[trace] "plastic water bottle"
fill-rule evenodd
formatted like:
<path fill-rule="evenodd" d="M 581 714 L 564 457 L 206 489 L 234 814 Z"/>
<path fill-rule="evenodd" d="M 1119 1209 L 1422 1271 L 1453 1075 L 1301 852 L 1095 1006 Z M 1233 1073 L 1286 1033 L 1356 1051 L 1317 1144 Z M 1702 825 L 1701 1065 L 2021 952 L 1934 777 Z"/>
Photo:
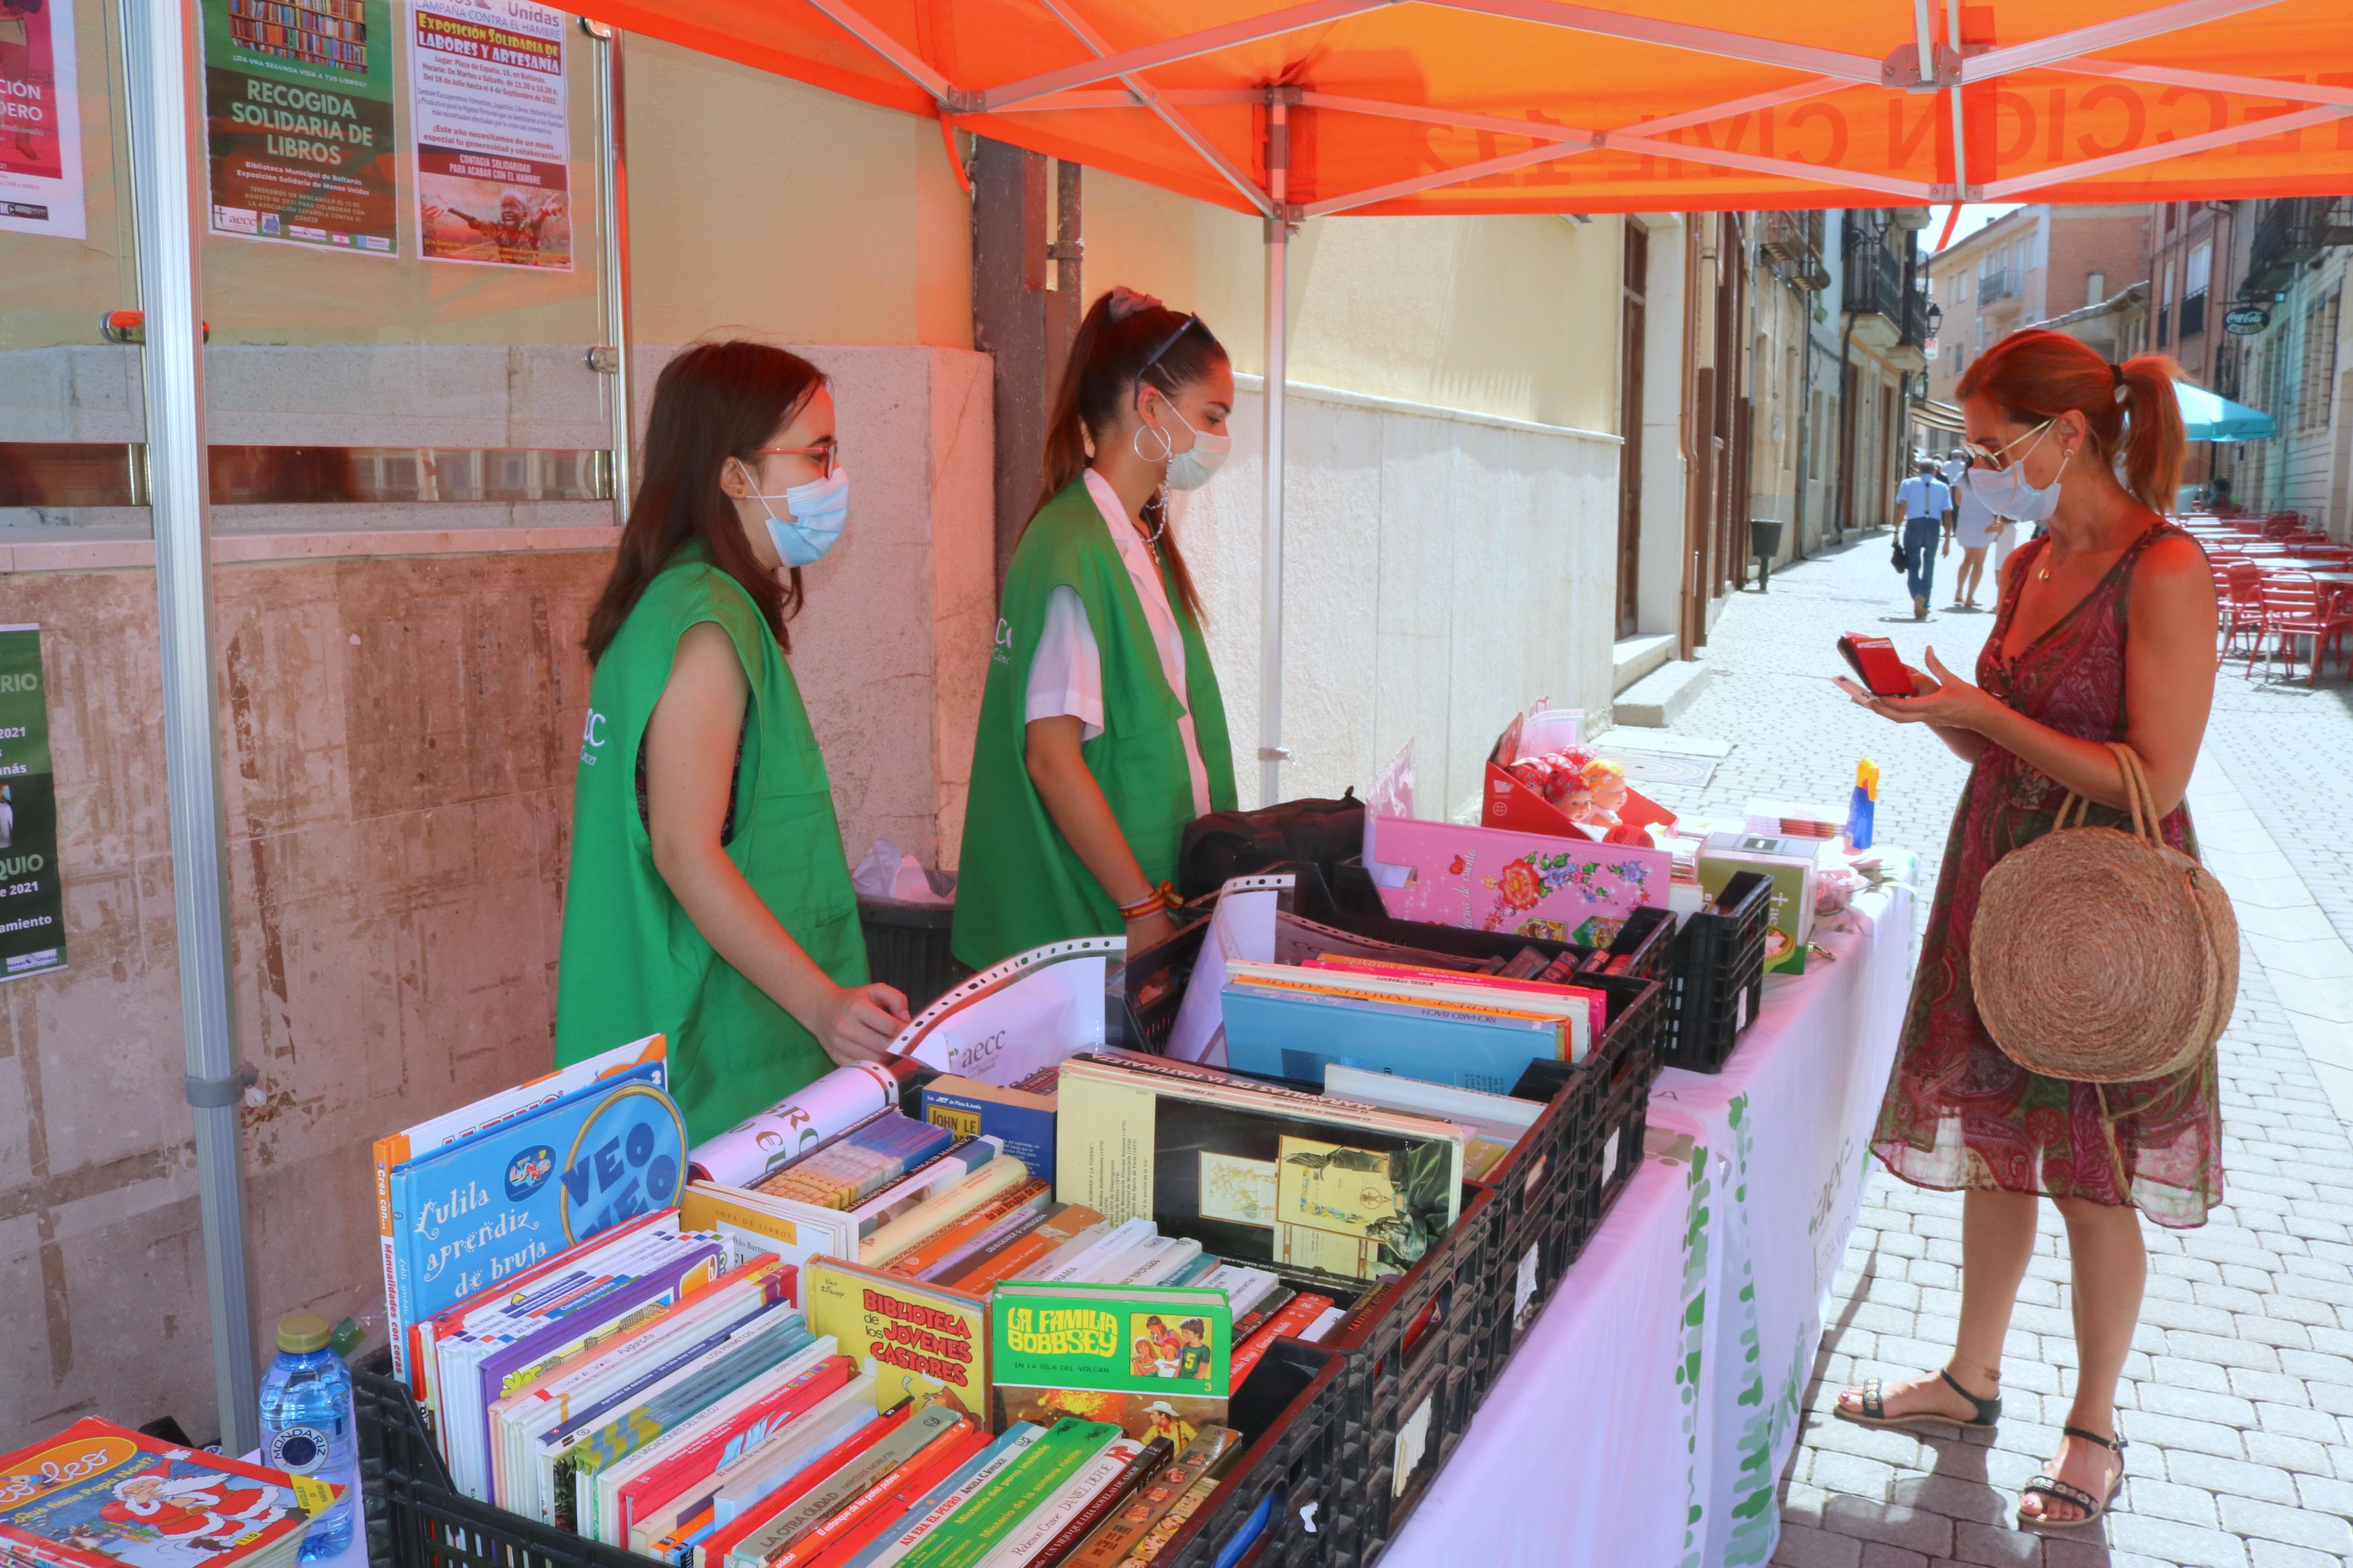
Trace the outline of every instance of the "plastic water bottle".
<path fill-rule="evenodd" d="M 350 1544 L 360 1498 L 353 1383 L 344 1363 L 332 1347 L 332 1325 L 319 1314 L 299 1313 L 284 1318 L 278 1330 L 279 1354 L 261 1383 L 259 1412 L 262 1440 L 260 1460 L 265 1467 L 347 1489 L 335 1506 L 311 1516 L 301 1554 L 304 1563 L 338 1555 Z"/>

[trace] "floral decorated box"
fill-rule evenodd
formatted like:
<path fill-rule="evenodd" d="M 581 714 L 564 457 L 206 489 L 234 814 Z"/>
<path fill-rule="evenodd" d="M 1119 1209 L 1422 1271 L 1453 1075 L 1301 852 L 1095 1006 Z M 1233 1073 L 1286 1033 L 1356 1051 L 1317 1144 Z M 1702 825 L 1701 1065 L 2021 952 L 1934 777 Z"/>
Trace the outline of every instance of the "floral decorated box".
<path fill-rule="evenodd" d="M 1388 913 L 1398 919 L 1606 947 L 1635 909 L 1666 906 L 1673 860 L 1669 851 L 1501 829 L 1385 816 L 1375 824 L 1377 854 L 1381 862 L 1411 869 L 1404 886 L 1379 889 Z"/>

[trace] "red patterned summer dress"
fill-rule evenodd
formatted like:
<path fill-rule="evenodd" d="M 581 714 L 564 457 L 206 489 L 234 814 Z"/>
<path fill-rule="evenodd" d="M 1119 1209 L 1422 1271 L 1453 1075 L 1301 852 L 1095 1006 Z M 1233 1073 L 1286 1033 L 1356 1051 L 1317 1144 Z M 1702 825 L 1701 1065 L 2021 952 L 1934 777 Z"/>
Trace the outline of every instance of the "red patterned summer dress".
<path fill-rule="evenodd" d="M 1994 1189 L 2137 1205 L 2152 1221 L 2171 1227 L 2196 1227 L 2222 1198 L 2217 1058 L 2213 1050 L 2164 1079 L 2097 1086 L 2031 1074 L 2003 1054 L 1986 1030 L 1974 1004 L 1969 966 L 1971 931 L 1982 881 L 1998 859 L 2049 831 L 2067 792 L 2006 751 L 1990 745 L 1974 766 L 1954 821 L 1890 1086 L 1873 1143 L 1892 1172 L 1915 1184 L 1938 1189 Z M 1978 682 L 1987 693 L 2035 721 L 2073 737 L 2104 742 L 2124 738 L 2128 590 L 2135 563 L 2154 541 L 2181 533 L 2168 523 L 2152 528 L 2126 551 L 2097 586 L 2056 625 L 2010 659 L 2002 652 L 2021 594 L 2009 591 L 1978 662 Z M 2176 808 L 2161 824 L 2165 841 L 2195 857 L 2197 850 L 2187 808 Z M 2024 583 L 2048 548 L 2047 537 L 2020 547 L 2011 583 Z M 2094 805 L 2092 822 L 2129 828 L 2128 814 Z"/>

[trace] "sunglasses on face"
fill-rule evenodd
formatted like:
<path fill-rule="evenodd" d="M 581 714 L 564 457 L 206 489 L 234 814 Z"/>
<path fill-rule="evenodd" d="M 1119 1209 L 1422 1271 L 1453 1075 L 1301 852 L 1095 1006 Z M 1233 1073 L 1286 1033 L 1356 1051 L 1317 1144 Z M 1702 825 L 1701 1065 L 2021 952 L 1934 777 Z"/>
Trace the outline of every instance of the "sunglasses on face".
<path fill-rule="evenodd" d="M 2055 422 L 2055 417 L 2048 418 L 2010 441 L 1996 447 L 1970 440 L 1963 443 L 1961 449 L 1971 468 L 1998 472 L 2005 470 L 2011 464 L 2010 451 L 2021 443 L 2028 442 L 2049 429 Z"/>

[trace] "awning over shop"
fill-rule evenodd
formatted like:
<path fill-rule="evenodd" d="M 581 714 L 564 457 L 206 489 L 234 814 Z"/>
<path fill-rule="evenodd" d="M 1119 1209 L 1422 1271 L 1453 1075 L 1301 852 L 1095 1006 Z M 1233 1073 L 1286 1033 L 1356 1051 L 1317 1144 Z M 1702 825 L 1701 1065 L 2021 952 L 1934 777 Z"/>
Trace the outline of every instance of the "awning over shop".
<path fill-rule="evenodd" d="M 1229 206 L 1304 218 L 1341 211 L 1449 213 L 1704 210 L 2024 200 L 2100 202 L 2331 194 L 2353 188 L 2353 6 L 2341 0 L 1831 0 L 1755 12 L 1708 0 L 1631 0 L 1604 7 L 1528 0 L 1204 0 L 1177 9 L 1146 0 L 584 0 L 595 18 Z M 1269 180 L 1265 150 L 1270 93 L 1289 111 L 1289 184 Z"/>
<path fill-rule="evenodd" d="M 2189 441 L 2238 441 L 2268 439 L 2275 434 L 2275 423 L 2269 415 L 2250 408 L 2187 382 L 2176 381 L 2175 387 Z"/>
<path fill-rule="evenodd" d="M 1915 399 L 1912 404 L 1913 422 L 1927 428 L 1957 434 L 1965 434 L 1965 423 L 1961 410 L 1954 405 L 1938 400 L 1922 397 Z"/>

